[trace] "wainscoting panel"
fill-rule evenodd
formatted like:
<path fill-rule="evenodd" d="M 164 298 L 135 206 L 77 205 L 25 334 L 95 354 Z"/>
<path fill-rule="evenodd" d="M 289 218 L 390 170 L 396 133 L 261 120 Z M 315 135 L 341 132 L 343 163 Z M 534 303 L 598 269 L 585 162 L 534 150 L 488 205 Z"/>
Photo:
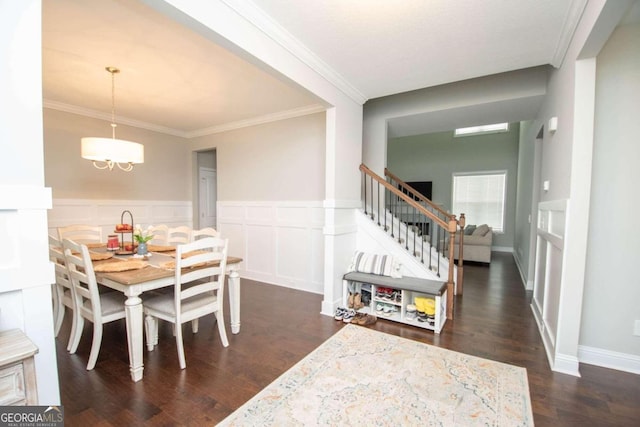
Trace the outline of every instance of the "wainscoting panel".
<path fill-rule="evenodd" d="M 288 201 L 219 201 L 217 205 L 218 219 L 218 229 L 221 235 L 230 239 L 230 254 L 244 258 L 240 271 L 242 277 L 287 287 L 318 293 L 323 293 L 324 253 L 324 236 L 322 232 L 324 212 L 321 201 L 300 202 Z M 241 240 L 242 245 L 235 244 Z"/>
<path fill-rule="evenodd" d="M 259 277 L 270 278 L 273 280 L 273 264 L 275 260 L 274 241 L 275 235 L 273 227 L 269 225 L 260 225 L 248 223 L 245 227 L 246 233 L 245 240 L 246 244 L 245 248 L 246 256 L 245 268 L 248 273 L 253 273 Z"/>
<path fill-rule="evenodd" d="M 126 210 L 131 211 L 135 223 L 143 226 L 165 224 L 170 226 L 186 225 L 192 227 L 192 201 L 111 200 L 89 199 L 53 199 L 53 207 L 48 212 L 48 233 L 56 236 L 58 227 L 76 224 L 96 225 L 102 227 L 103 237 L 113 233 L 115 224 L 120 223 L 122 212 Z M 128 214 L 124 220 L 129 221 Z"/>
<path fill-rule="evenodd" d="M 537 244 L 534 287 L 531 308 L 538 324 L 549 362 L 553 370 L 579 376 L 577 370 L 577 359 L 557 353 L 557 343 L 562 283 L 566 213 L 568 203 L 565 199 L 539 203 L 538 208 Z"/>

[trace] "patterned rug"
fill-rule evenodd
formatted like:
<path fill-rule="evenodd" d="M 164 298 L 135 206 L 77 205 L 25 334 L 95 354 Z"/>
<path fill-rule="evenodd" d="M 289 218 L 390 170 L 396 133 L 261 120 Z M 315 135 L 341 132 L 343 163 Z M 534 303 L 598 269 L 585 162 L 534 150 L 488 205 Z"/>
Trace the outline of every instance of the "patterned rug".
<path fill-rule="evenodd" d="M 353 325 L 347 325 L 220 423 L 221 426 L 378 425 L 463 426 L 534 426 L 526 369 L 459 353 Z"/>

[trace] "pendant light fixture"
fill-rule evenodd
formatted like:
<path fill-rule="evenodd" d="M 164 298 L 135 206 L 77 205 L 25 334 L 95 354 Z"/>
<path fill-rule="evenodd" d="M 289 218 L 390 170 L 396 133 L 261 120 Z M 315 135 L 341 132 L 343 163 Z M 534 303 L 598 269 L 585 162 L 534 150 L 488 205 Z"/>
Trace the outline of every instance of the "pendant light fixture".
<path fill-rule="evenodd" d="M 83 137 L 81 140 L 81 156 L 85 159 L 91 160 L 96 168 L 112 170 L 116 164 L 122 171 L 131 171 L 134 164 L 139 164 L 144 162 L 144 146 L 141 144 L 120 139 L 116 139 L 115 131 L 117 126 L 115 122 L 115 75 L 121 71 L 113 66 L 104 68 L 111 74 L 112 84 L 112 138 L 92 137 Z"/>

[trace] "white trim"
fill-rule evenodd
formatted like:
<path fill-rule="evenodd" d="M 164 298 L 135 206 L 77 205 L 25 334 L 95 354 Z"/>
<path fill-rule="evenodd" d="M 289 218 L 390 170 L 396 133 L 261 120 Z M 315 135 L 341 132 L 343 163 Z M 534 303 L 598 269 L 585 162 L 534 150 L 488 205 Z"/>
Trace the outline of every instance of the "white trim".
<path fill-rule="evenodd" d="M 326 111 L 326 107 L 316 104 L 314 105 L 306 106 L 289 110 L 277 112 L 260 116 L 219 125 L 188 132 L 185 132 L 185 138 L 191 138 L 203 136 L 225 132 L 258 125 L 288 119 L 314 114 Z"/>
<path fill-rule="evenodd" d="M 51 209 L 52 205 L 52 193 L 51 188 L 26 185 L 0 185 L 0 210 L 22 210 L 26 209 L 35 210 Z"/>
<path fill-rule="evenodd" d="M 572 38 L 584 11 L 588 0 L 572 0 L 570 7 L 569 13 L 566 14 L 556 48 L 550 63 L 554 68 L 560 68 L 567 52 Z"/>
<path fill-rule="evenodd" d="M 43 99 L 43 107 L 46 108 L 65 112 L 111 122 L 112 118 L 110 113 L 106 113 L 95 110 L 80 107 L 69 104 Z M 183 131 L 154 124 L 136 120 L 120 116 L 115 116 L 116 123 L 156 132 L 180 137 L 187 138 L 187 133 Z"/>
<path fill-rule="evenodd" d="M 248 1 L 244 1 L 222 0 L 222 2 L 248 21 L 306 65 L 323 77 L 334 86 L 341 91 L 359 105 L 363 105 L 368 98 L 303 44 L 252 2 Z"/>
<path fill-rule="evenodd" d="M 577 357 L 567 355 L 563 354 L 556 354 L 555 358 L 555 362 L 552 368 L 553 371 L 570 375 L 578 377 L 581 377 L 579 370 L 579 361 Z"/>
<path fill-rule="evenodd" d="M 171 135 L 187 139 L 225 132 L 258 125 L 322 112 L 327 110 L 324 106 L 317 104 L 302 107 L 237 121 L 192 131 L 185 131 L 136 120 L 120 116 L 116 116 L 116 122 L 120 124 L 148 130 L 164 134 Z M 51 109 L 111 122 L 111 115 L 109 114 L 68 104 L 47 100 L 43 100 L 43 107 Z"/>
<path fill-rule="evenodd" d="M 55 228 L 73 224 L 85 224 L 102 226 L 103 236 L 113 233 L 113 228 L 115 224 L 120 222 L 121 215 L 124 210 L 131 210 L 135 224 L 147 225 L 152 224 L 183 225 L 192 226 L 193 208 L 191 201 L 124 200 L 92 199 L 54 199 L 52 208 L 48 213 L 48 223 L 49 233 L 55 235 Z"/>
<path fill-rule="evenodd" d="M 327 199 L 323 200 L 323 207 L 331 209 L 358 209 L 362 207 L 362 200 L 347 200 Z"/>
<path fill-rule="evenodd" d="M 521 264 L 522 261 L 515 251 L 513 251 L 513 257 L 515 261 L 518 270 L 524 287 L 525 287 L 525 290 L 533 290 L 533 281 L 531 280 L 527 281 L 526 277 Z"/>
<path fill-rule="evenodd" d="M 492 246 L 491 249 L 492 253 L 493 252 L 514 253 L 513 247 L 496 246 Z"/>
<path fill-rule="evenodd" d="M 640 356 L 592 347 L 580 345 L 578 347 L 578 360 L 582 363 L 613 369 L 640 375 Z"/>

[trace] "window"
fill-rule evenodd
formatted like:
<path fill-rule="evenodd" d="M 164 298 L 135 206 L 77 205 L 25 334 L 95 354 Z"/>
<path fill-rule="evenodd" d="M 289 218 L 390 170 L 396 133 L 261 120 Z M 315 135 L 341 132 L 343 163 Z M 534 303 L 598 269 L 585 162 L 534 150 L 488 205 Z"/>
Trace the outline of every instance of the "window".
<path fill-rule="evenodd" d="M 462 174 L 453 174 L 452 213 L 456 214 L 465 213 L 466 223 L 475 225 L 488 224 L 496 232 L 504 232 L 504 220 L 506 189 L 506 171 L 497 172 Z"/>
<path fill-rule="evenodd" d="M 500 123 L 496 124 L 493 124 L 477 126 L 462 128 L 455 129 L 454 136 L 456 137 L 469 136 L 483 134 L 494 133 L 507 132 L 509 127 L 508 128 L 508 123 Z"/>

